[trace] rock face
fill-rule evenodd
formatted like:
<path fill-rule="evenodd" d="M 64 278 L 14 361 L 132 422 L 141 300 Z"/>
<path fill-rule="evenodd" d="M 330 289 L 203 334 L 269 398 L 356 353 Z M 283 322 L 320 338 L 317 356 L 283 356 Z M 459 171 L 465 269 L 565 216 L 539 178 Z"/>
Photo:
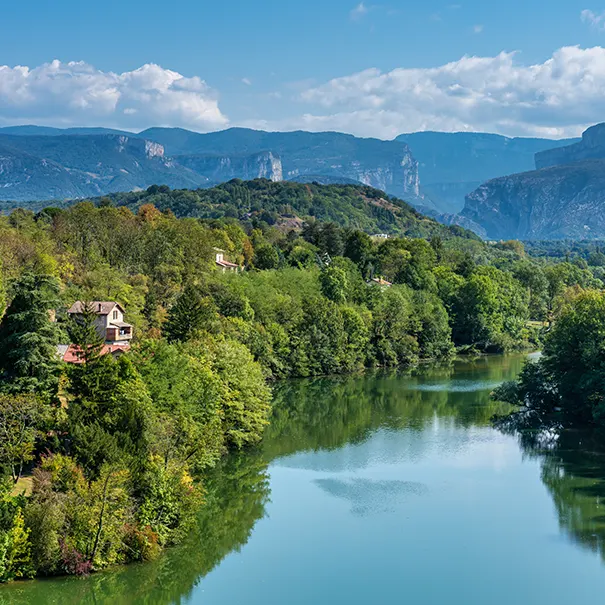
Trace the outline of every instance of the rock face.
<path fill-rule="evenodd" d="M 157 141 L 164 146 L 168 154 L 187 155 L 238 155 L 270 151 L 281 158 L 284 180 L 300 180 L 310 176 L 323 180 L 329 179 L 335 182 L 359 182 L 377 188 L 414 203 L 422 203 L 423 197 L 420 188 L 418 165 L 406 143 L 401 141 L 384 141 L 376 139 L 364 139 L 345 134 L 330 132 L 323 133 L 297 132 L 275 133 L 238 128 L 234 128 L 215 133 L 199 134 L 180 129 L 153 128 L 142 132 L 140 136 Z"/>
<path fill-rule="evenodd" d="M 207 184 L 216 184 L 238 178 L 244 180 L 251 180 L 257 178 L 264 178 L 276 182 L 283 180 L 283 169 L 281 159 L 271 152 L 262 152 L 244 156 L 232 155 L 191 155 L 175 156 L 174 160 L 180 165 L 192 170 L 207 179 Z"/>
<path fill-rule="evenodd" d="M 466 203 L 461 215 L 479 224 L 485 231 L 488 239 L 523 239 L 600 238 L 605 237 L 605 159 L 594 159 L 562 165 L 491 180 L 466 197 Z"/>
<path fill-rule="evenodd" d="M 463 133 L 419 132 L 399 136 L 397 140 L 407 143 L 419 166 L 419 174 L 422 191 L 433 203 L 433 208 L 442 213 L 458 213 L 464 206 L 465 196 L 473 191 L 487 180 L 505 175 L 527 171 L 534 169 L 534 155 L 539 151 L 575 142 L 575 139 L 557 141 L 533 138 L 510 138 L 494 134 L 478 133 Z"/>
<path fill-rule="evenodd" d="M 588 159 L 605 159 L 605 123 L 600 123 L 586 130 L 583 134 L 581 141 L 574 144 L 537 153 L 535 158 L 536 168 L 540 169 L 553 166 L 567 164 Z"/>
<path fill-rule="evenodd" d="M 153 184 L 164 184 L 174 188 L 208 187 L 234 178 L 244 179 L 265 178 L 273 181 L 310 179 L 328 182 L 362 183 L 387 192 L 415 204 L 431 204 L 421 194 L 417 163 L 404 142 L 363 139 L 339 133 L 311 133 L 305 132 L 271 133 L 246 129 L 232 129 L 217 133 L 201 134 L 179 129 L 155 128 L 136 134 L 90 129 L 73 129 L 66 131 L 29 126 L 0 129 L 0 144 L 6 151 L 6 156 L 22 154 L 56 164 L 57 174 L 53 176 L 31 164 L 31 179 L 26 181 L 5 166 L 5 188 L 0 190 L 0 199 L 20 201 L 92 196 L 147 187 Z"/>

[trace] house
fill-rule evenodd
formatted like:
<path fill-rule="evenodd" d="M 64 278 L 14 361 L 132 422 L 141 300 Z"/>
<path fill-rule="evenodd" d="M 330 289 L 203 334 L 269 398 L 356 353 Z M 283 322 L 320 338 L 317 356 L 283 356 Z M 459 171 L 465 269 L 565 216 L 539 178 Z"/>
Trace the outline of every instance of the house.
<path fill-rule="evenodd" d="M 69 316 L 75 318 L 82 315 L 83 311 L 83 305 L 88 304 L 91 310 L 96 314 L 95 325 L 99 336 L 104 339 L 108 345 L 127 345 L 133 336 L 133 326 L 124 321 L 124 310 L 119 303 L 111 301 L 93 301 L 89 303 L 83 303 L 77 300 L 68 311 Z"/>
<path fill-rule="evenodd" d="M 241 269 L 240 265 L 226 261 L 224 258 L 225 251 L 218 248 L 214 248 L 215 256 L 215 261 L 217 268 L 223 272 L 229 271 L 234 272 L 239 272 Z"/>
<path fill-rule="evenodd" d="M 388 288 L 392 286 L 392 283 L 380 277 L 375 277 L 368 281 L 368 285 L 373 286 L 377 286 L 381 288 L 381 289 Z"/>

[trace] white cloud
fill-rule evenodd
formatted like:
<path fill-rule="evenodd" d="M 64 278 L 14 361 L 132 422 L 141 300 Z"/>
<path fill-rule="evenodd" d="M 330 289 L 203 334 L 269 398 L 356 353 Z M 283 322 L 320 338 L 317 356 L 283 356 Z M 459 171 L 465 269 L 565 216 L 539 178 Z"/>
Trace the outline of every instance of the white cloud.
<path fill-rule="evenodd" d="M 598 30 L 605 31 L 605 11 L 599 14 L 596 13 L 591 10 L 586 9 L 581 12 L 581 20 L 584 22 L 590 24 L 594 28 Z"/>
<path fill-rule="evenodd" d="M 463 56 L 460 60 L 432 68 L 399 68 L 387 73 L 375 68 L 332 80 L 322 85 L 307 88 L 298 99 L 306 104 L 306 113 L 288 123 L 289 127 L 316 130 L 334 129 L 364 136 L 392 137 L 402 132 L 421 130 L 470 131 L 488 131 L 511 135 L 531 135 L 553 137 L 578 135 L 587 126 L 605 119 L 605 48 L 563 47 L 542 63 L 527 65 L 520 63 L 517 54 L 504 52 L 494 57 Z"/>
<path fill-rule="evenodd" d="M 484 25 L 480 24 L 473 26 L 473 31 L 475 34 L 479 34 L 483 32 L 484 28 Z"/>
<path fill-rule="evenodd" d="M 249 78 L 245 77 L 243 78 L 242 79 L 242 83 L 248 86 L 250 86 L 252 85 L 252 81 Z"/>
<path fill-rule="evenodd" d="M 229 122 L 219 108 L 217 94 L 199 77 L 187 77 L 154 64 L 147 64 L 133 71 L 121 73 L 104 72 L 84 62 L 63 63 L 57 60 L 32 68 L 21 66 L 10 67 L 0 65 L 0 123 L 32 123 L 63 126 L 73 125 L 94 124 L 134 129 L 144 128 L 153 125 L 164 125 L 188 127 L 197 130 L 210 130 L 225 126 Z"/>
<path fill-rule="evenodd" d="M 369 12 L 369 8 L 365 4 L 364 2 L 360 2 L 355 8 L 351 10 L 350 15 L 351 20 L 359 20 L 365 16 Z"/>

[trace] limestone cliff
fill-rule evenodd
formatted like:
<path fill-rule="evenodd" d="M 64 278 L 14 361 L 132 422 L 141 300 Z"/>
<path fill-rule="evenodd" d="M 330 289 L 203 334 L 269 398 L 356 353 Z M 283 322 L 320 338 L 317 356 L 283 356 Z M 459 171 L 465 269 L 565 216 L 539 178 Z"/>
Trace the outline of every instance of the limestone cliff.
<path fill-rule="evenodd" d="M 536 168 L 539 169 L 559 165 L 567 164 L 588 159 L 605 159 L 605 122 L 594 126 L 586 130 L 583 134 L 581 141 L 574 144 L 544 151 L 536 153 L 535 160 Z"/>
<path fill-rule="evenodd" d="M 236 178 L 244 180 L 250 180 L 258 178 L 264 178 L 276 182 L 283 180 L 283 171 L 281 159 L 274 153 L 267 151 L 248 155 L 216 155 L 208 154 L 175 156 L 175 162 L 195 172 L 203 177 L 208 184 L 216 184 Z"/>
<path fill-rule="evenodd" d="M 600 238 L 605 237 L 605 160 L 595 159 L 557 166 L 495 179 L 486 183 L 467 196 L 464 210 L 461 215 L 479 224 L 485 231 L 489 239 L 525 239 Z"/>

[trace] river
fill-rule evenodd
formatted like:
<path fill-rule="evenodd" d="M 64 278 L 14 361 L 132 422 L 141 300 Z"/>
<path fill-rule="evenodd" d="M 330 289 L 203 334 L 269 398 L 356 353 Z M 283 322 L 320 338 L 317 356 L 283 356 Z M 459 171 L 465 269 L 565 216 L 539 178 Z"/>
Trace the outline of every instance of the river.
<path fill-rule="evenodd" d="M 491 427 L 490 417 L 507 409 L 489 400 L 489 391 L 502 381 L 517 376 L 524 358 L 519 355 L 489 358 L 399 372 L 285 382 L 277 385 L 274 418 L 261 449 L 228 458 L 207 480 L 207 501 L 200 515 L 199 529 L 183 544 L 150 563 L 119 568 L 86 578 L 59 578 L 0 586 L 0 604 L 90 604 L 317 605 L 409 603 L 415 605 L 593 605 L 601 600 L 604 586 L 605 490 L 605 458 L 586 436 L 567 435 L 551 450 L 528 445 Z"/>

